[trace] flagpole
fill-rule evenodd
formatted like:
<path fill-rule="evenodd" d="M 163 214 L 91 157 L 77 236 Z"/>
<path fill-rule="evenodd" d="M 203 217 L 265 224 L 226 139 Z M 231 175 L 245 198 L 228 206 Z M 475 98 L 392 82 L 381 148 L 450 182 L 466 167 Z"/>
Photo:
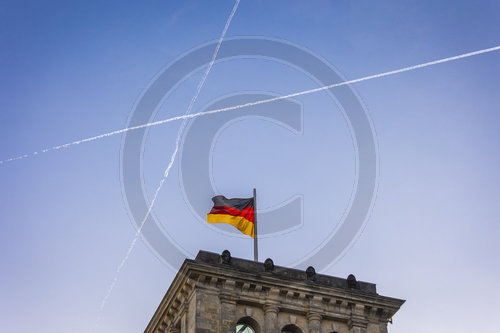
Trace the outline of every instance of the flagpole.
<path fill-rule="evenodd" d="M 258 260 L 258 238 L 257 219 L 257 197 L 256 190 L 254 187 L 253 191 L 254 207 L 254 261 L 257 262 Z"/>

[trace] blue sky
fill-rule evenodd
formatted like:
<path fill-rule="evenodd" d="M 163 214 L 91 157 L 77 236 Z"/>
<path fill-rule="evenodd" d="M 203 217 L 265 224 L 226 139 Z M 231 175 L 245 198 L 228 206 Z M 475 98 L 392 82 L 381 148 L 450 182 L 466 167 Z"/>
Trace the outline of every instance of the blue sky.
<path fill-rule="evenodd" d="M 389 332 L 493 332 L 500 287 L 496 253 L 500 252 L 497 205 L 500 198 L 500 157 L 499 74 L 500 52 L 495 52 L 353 85 L 372 122 L 378 146 L 378 187 L 375 203 L 363 231 L 343 257 L 321 272 L 343 277 L 353 272 L 359 280 L 377 283 L 379 293 L 407 300 Z M 136 231 L 123 192 L 120 156 L 124 137 L 116 136 L 0 165 L 0 280 L 0 324 L 7 331 L 68 332 L 136 332 L 144 329 L 176 272 L 164 263 L 144 239 L 138 243 L 102 313 L 98 308 Z M 190 1 L 24 2 L 4 1 L 0 3 L 0 160 L 126 127 L 136 102 L 157 74 L 188 51 L 217 39 L 234 3 L 230 1 Z M 457 1 L 450 3 L 430 1 L 242 1 L 226 36 L 260 36 L 294 43 L 329 62 L 348 80 L 460 54 L 500 45 L 499 3 L 495 1 Z M 259 208 L 270 209 L 296 194 L 303 197 L 303 226 L 291 232 L 261 239 L 261 260 L 271 256 L 277 265 L 293 265 L 323 243 L 346 211 L 356 178 L 356 151 L 344 113 L 324 92 L 295 98 L 303 113 L 303 133 L 297 134 L 264 119 L 244 118 L 221 131 L 212 152 L 213 180 L 220 193 L 229 196 L 250 196 L 252 187 L 259 188 Z M 235 59 L 215 64 L 194 108 L 197 112 L 223 98 L 247 91 L 281 95 L 317 87 L 317 83 L 295 68 L 267 59 Z M 158 199 L 153 215 L 190 258 L 200 249 L 219 252 L 227 247 L 235 256 L 252 258 L 252 241 L 205 225 L 194 215 L 186 203 L 178 160 Z M 142 156 L 142 182 L 150 199 L 170 158 L 180 122 L 151 128 L 147 133 Z M 157 111 L 155 121 L 184 113 L 201 77 L 201 70 L 180 83 Z M 200 170 L 209 163 L 200 160 Z"/>

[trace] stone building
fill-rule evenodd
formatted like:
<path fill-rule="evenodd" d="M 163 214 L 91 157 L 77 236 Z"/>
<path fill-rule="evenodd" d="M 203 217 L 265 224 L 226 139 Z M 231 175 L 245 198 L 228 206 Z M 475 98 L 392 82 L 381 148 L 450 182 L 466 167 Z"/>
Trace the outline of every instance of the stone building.
<path fill-rule="evenodd" d="M 221 255 L 200 250 L 195 260 L 185 260 L 145 331 L 149 333 L 177 332 L 182 333 L 285 333 L 386 333 L 388 322 L 405 301 L 376 294 L 376 284 L 358 281 L 352 274 L 346 279 L 317 274 L 311 266 L 305 271 L 275 266 L 270 258 L 263 263 L 235 258 L 226 250 Z"/>

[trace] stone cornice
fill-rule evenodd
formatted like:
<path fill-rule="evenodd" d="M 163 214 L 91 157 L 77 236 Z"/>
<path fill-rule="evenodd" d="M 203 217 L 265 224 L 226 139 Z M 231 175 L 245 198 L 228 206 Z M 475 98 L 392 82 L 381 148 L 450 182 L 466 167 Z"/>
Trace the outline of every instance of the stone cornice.
<path fill-rule="evenodd" d="M 210 278 L 211 284 L 203 283 L 204 287 L 216 287 L 216 283 L 213 283 L 213 279 L 226 280 L 222 283 L 226 283 L 229 279 L 234 285 L 234 290 L 243 294 L 246 292 L 268 292 L 272 289 L 279 290 L 280 296 L 285 298 L 290 297 L 301 298 L 305 299 L 309 295 L 315 295 L 327 301 L 339 301 L 358 304 L 362 304 L 373 308 L 380 307 L 398 309 L 404 302 L 404 300 L 383 296 L 373 293 L 369 293 L 357 290 L 349 290 L 338 288 L 312 285 L 306 281 L 293 281 L 293 283 L 286 281 L 268 274 L 260 274 L 243 272 L 232 270 L 225 265 L 215 266 L 190 260 L 184 262 L 189 265 L 191 274 L 201 274 L 206 278 Z M 199 278 L 196 282 L 197 286 L 200 284 Z"/>
<path fill-rule="evenodd" d="M 375 293 L 356 289 L 342 288 L 319 284 L 309 280 L 287 280 L 275 275 L 272 271 L 265 271 L 263 266 L 261 272 L 244 271 L 240 269 L 236 269 L 229 264 L 215 263 L 209 263 L 198 260 L 185 260 L 145 331 L 152 332 L 163 331 L 174 323 L 178 322 L 179 318 L 186 310 L 186 305 L 193 296 L 199 291 L 219 295 L 221 302 L 246 304 L 260 307 L 267 311 L 285 311 L 304 315 L 319 316 L 325 319 L 340 320 L 346 322 L 355 318 L 363 316 L 371 321 L 385 321 L 393 315 L 405 301 L 379 295 Z"/>

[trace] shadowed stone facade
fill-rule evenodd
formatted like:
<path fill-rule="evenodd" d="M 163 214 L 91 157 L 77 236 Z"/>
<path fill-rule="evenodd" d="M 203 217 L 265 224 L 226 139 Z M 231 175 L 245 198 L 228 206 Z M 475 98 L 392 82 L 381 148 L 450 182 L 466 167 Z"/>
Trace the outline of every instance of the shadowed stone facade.
<path fill-rule="evenodd" d="M 257 333 L 279 333 L 283 332 L 298 333 L 387 333 L 387 323 L 405 301 L 378 295 L 375 284 L 357 281 L 352 274 L 346 279 L 317 274 L 311 266 L 305 271 L 276 266 L 269 259 L 261 263 L 231 257 L 227 250 L 221 255 L 200 250 L 195 260 L 185 260 L 179 271 L 145 331 L 149 333 L 165 333 L 169 332 L 186 333 L 235 333 L 237 323 L 249 326 Z"/>

